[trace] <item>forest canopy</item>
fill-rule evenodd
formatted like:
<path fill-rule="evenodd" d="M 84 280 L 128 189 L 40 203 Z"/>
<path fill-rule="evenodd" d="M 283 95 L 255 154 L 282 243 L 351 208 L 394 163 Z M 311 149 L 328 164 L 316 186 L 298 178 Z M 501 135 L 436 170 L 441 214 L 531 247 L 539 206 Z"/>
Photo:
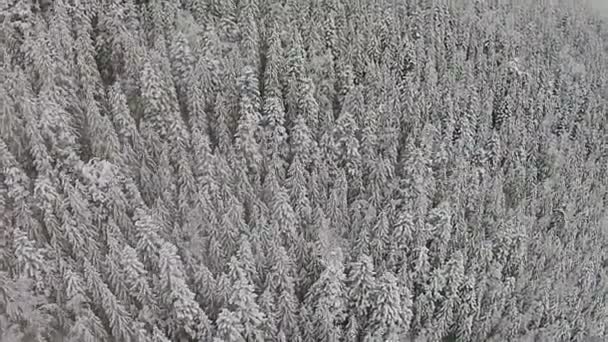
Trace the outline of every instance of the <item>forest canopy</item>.
<path fill-rule="evenodd" d="M 608 30 L 602 2 L 512 0 L 2 0 L 0 12 L 0 342 L 201 342 L 544 341 L 588 341 L 608 338 Z"/>

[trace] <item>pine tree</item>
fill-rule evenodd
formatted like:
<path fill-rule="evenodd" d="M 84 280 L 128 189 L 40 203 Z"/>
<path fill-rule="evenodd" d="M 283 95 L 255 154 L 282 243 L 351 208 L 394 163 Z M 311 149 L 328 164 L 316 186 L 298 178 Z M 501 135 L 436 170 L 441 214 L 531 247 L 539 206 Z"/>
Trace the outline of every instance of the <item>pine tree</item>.
<path fill-rule="evenodd" d="M 142 119 L 142 123 L 146 125 L 151 125 L 158 133 L 161 138 L 165 138 L 168 133 L 167 121 L 162 114 L 170 111 L 169 105 L 167 102 L 166 95 L 162 88 L 163 86 L 160 75 L 156 70 L 160 63 L 151 59 L 144 62 L 141 73 L 142 95 L 144 102 L 144 111 Z M 156 56 L 156 60 L 160 57 Z"/>
<path fill-rule="evenodd" d="M 375 292 L 375 301 L 376 305 L 372 308 L 369 326 L 365 339 L 381 339 L 387 341 L 398 341 L 400 337 L 407 333 L 407 325 L 404 321 L 401 312 L 401 298 L 396 276 L 389 272 L 385 272 L 378 280 L 378 287 Z"/>
<path fill-rule="evenodd" d="M 408 268 L 403 264 L 407 264 L 408 254 L 407 250 L 414 242 L 414 230 L 415 232 L 414 220 L 411 214 L 407 211 L 403 209 L 397 209 L 394 213 L 392 221 L 392 225 L 389 240 L 389 267 L 400 268 L 402 271 Z"/>
<path fill-rule="evenodd" d="M 259 53 L 260 34 L 258 28 L 258 21 L 259 13 L 258 2 L 251 0 L 245 0 L 238 3 L 238 21 L 241 38 L 242 53 L 243 57 L 247 60 L 247 64 L 253 66 L 257 71 L 259 68 L 260 51 Z"/>
<path fill-rule="evenodd" d="M 280 165 L 270 165 L 267 167 L 278 167 L 283 170 L 288 151 L 287 139 L 288 135 L 284 125 L 285 123 L 285 115 L 282 100 L 277 96 L 268 96 L 264 101 L 264 109 L 263 109 L 265 129 L 265 151 L 269 154 L 265 157 L 272 161 L 278 161 Z"/>
<path fill-rule="evenodd" d="M 254 171 L 258 170 L 262 158 L 259 143 L 260 136 L 259 127 L 261 117 L 259 100 L 258 82 L 255 69 L 249 67 L 245 67 L 242 72 L 239 82 L 241 96 L 239 104 L 239 120 L 237 130 L 235 134 L 235 147 L 247 162 L 248 167 Z"/>
<path fill-rule="evenodd" d="M 294 276 L 295 266 L 284 248 L 281 245 L 276 251 L 274 262 L 269 275 L 269 284 L 275 292 L 277 297 L 276 310 L 278 333 L 282 334 L 287 340 L 295 340 L 299 337 L 298 310 L 299 303 L 295 293 L 295 281 Z"/>
<path fill-rule="evenodd" d="M 137 128 L 136 123 L 132 116 L 127 103 L 127 99 L 119 83 L 115 83 L 108 91 L 108 100 L 110 115 L 121 149 L 122 157 L 126 165 L 130 166 L 136 164 L 142 159 L 147 157 L 144 148 L 142 138 Z M 128 170 L 133 173 L 136 170 Z"/>
<path fill-rule="evenodd" d="M 305 75 L 305 53 L 302 44 L 302 38 L 300 32 L 295 26 L 290 29 L 289 49 L 286 52 L 286 67 L 284 71 L 287 73 L 287 77 L 282 82 L 283 92 L 287 97 L 286 107 L 287 109 L 287 119 L 290 123 L 294 122 L 298 112 L 300 100 L 299 95 L 299 88 Z"/>
<path fill-rule="evenodd" d="M 126 282 L 133 297 L 135 297 L 143 312 L 146 308 L 155 311 L 157 303 L 147 278 L 148 274 L 143 264 L 139 261 L 135 250 L 127 244 L 120 256 L 119 262 L 123 269 Z"/>
<path fill-rule="evenodd" d="M 195 60 L 187 38 L 183 32 L 178 31 L 172 38 L 170 51 L 171 55 L 171 67 L 173 77 L 177 90 L 178 98 L 183 108 L 186 106 L 187 86 L 189 84 L 194 67 Z"/>
<path fill-rule="evenodd" d="M 164 309 L 168 311 L 169 321 L 166 322 L 168 330 L 173 338 L 184 336 L 195 339 L 207 338 L 211 332 L 210 329 L 210 323 L 207 316 L 194 300 L 194 294 L 189 288 L 186 282 L 181 259 L 177 254 L 176 247 L 165 241 L 160 247 L 158 252 L 159 256 L 159 264 L 160 277 L 158 285 L 159 296 L 163 298 L 162 303 Z"/>
<path fill-rule="evenodd" d="M 281 81 L 282 72 L 285 67 L 285 58 L 282 45 L 281 34 L 279 6 L 276 5 L 269 9 L 268 17 L 268 24 L 267 32 L 265 36 L 265 41 L 267 49 L 265 58 L 266 62 L 263 75 L 264 95 L 266 97 L 282 97 L 283 91 Z"/>
<path fill-rule="evenodd" d="M 359 149 L 360 144 L 357 136 L 359 133 L 359 127 L 352 114 L 345 109 L 340 115 L 336 123 L 336 140 L 340 154 L 339 165 L 345 169 L 351 188 L 355 191 L 360 190 L 362 186 L 361 161 L 361 157 Z"/>
<path fill-rule="evenodd" d="M 382 193 L 381 188 L 372 188 L 374 186 L 385 184 L 386 179 L 379 180 L 371 175 L 382 174 L 384 172 L 376 172 L 379 169 L 383 171 L 385 167 L 378 168 L 378 153 L 379 142 L 378 133 L 379 129 L 378 124 L 378 116 L 376 112 L 371 111 L 364 114 L 361 133 L 361 142 L 360 151 L 362 162 L 362 171 L 365 184 L 369 184 L 368 187 L 373 189 L 368 190 L 371 196 Z M 385 165 L 389 163 L 381 163 Z M 379 181 L 379 184 L 375 182 Z"/>
<path fill-rule="evenodd" d="M 451 207 L 446 202 L 442 202 L 437 207 L 432 209 L 429 214 L 429 223 L 433 232 L 433 239 L 430 250 L 432 254 L 437 256 L 438 260 L 444 260 L 447 254 L 448 244 L 452 237 Z"/>
<path fill-rule="evenodd" d="M 303 164 L 301 162 L 298 156 L 295 157 L 290 166 L 288 172 L 288 177 L 286 181 L 286 186 L 289 193 L 290 201 L 295 212 L 299 218 L 300 225 L 305 229 L 304 231 L 305 237 L 310 238 L 310 233 L 308 229 L 306 229 L 312 218 L 312 208 L 308 193 L 308 183 L 309 175 Z"/>
<path fill-rule="evenodd" d="M 412 319 L 414 316 L 413 306 L 414 302 L 414 297 L 412 289 L 412 284 L 409 273 L 406 269 L 401 269 L 396 275 L 398 279 L 398 284 L 400 292 L 401 304 L 401 308 L 400 312 L 404 326 L 404 334 L 407 335 L 407 333 L 412 334 L 411 323 Z"/>
<path fill-rule="evenodd" d="M 191 108 L 189 124 L 191 132 L 190 139 L 191 137 L 190 145 L 193 150 L 193 159 L 192 163 L 193 175 L 195 178 L 196 184 L 202 189 L 210 187 L 213 181 L 212 172 L 212 168 L 214 156 L 211 149 L 211 143 L 208 130 L 207 113 L 202 109 L 194 106 Z"/>
<path fill-rule="evenodd" d="M 377 221 L 374 225 L 371 231 L 371 240 L 370 244 L 371 254 L 375 264 L 384 270 L 387 260 L 386 259 L 388 255 L 390 242 L 390 229 L 389 214 L 386 209 L 378 213 Z"/>
<path fill-rule="evenodd" d="M 402 195 L 404 199 L 411 199 L 416 198 L 416 204 L 412 209 L 416 215 L 421 215 L 425 216 L 426 212 L 431 204 L 431 198 L 435 188 L 434 179 L 428 156 L 422 148 L 410 146 L 407 160 L 403 164 L 403 173 L 404 177 L 401 181 L 400 187 L 403 193 Z"/>
<path fill-rule="evenodd" d="M 333 227 L 339 228 L 340 234 L 345 233 L 348 229 L 350 222 L 348 215 L 348 184 L 345 173 L 342 169 L 331 191 L 326 205 L 328 216 Z"/>
<path fill-rule="evenodd" d="M 232 283 L 232 293 L 227 303 L 233 308 L 234 313 L 242 327 L 242 335 L 245 340 L 258 341 L 262 341 L 265 336 L 261 328 L 264 324 L 265 317 L 257 304 L 253 286 L 245 270 L 242 269 L 240 265 L 244 260 L 240 262 L 234 257 L 230 260 L 230 275 Z"/>
<path fill-rule="evenodd" d="M 305 167 L 306 167 L 312 162 L 316 148 L 316 144 L 311 131 L 306 122 L 306 118 L 302 115 L 298 115 L 295 119 L 294 127 L 289 131 L 290 141 L 290 145 L 293 156 L 292 160 L 298 157 Z"/>
<path fill-rule="evenodd" d="M 219 315 L 216 323 L 217 327 L 217 334 L 215 338 L 214 337 L 214 342 L 226 341 L 227 342 L 243 342 L 247 341 L 242 335 L 241 333 L 244 329 L 236 313 L 230 311 L 224 308 Z"/>
<path fill-rule="evenodd" d="M 291 244 L 297 238 L 299 223 L 296 214 L 290 203 L 289 195 L 286 189 L 278 183 L 277 178 L 269 179 L 268 188 L 271 189 L 270 210 L 271 212 L 270 223 L 273 227 L 273 231 L 277 234 L 282 237 L 281 241 Z"/>
<path fill-rule="evenodd" d="M 358 338 L 362 332 L 366 330 L 371 311 L 374 305 L 374 299 L 373 294 L 377 286 L 376 282 L 373 262 L 372 258 L 362 253 L 357 261 L 352 263 L 347 277 L 348 295 L 348 321 L 347 326 L 352 327 L 351 336 L 348 336 L 349 339 L 354 340 Z"/>
<path fill-rule="evenodd" d="M 301 114 L 304 118 L 307 125 L 313 133 L 313 137 L 317 138 L 321 128 L 319 124 L 319 105 L 315 95 L 316 95 L 316 89 L 312 79 L 309 77 L 305 77 L 301 83 L 299 93 L 300 103 L 298 104 Z"/>
<path fill-rule="evenodd" d="M 321 274 L 319 278 L 311 287 L 306 296 L 304 305 L 309 307 L 309 319 L 314 327 L 313 334 L 315 340 L 328 342 L 337 341 L 342 338 L 341 325 L 345 318 L 346 303 L 344 277 L 345 279 L 341 248 L 337 248 L 329 253 L 325 269 Z"/>
<path fill-rule="evenodd" d="M 275 341 L 280 340 L 277 324 L 278 315 L 276 313 L 276 305 L 275 294 L 273 290 L 268 285 L 258 298 L 258 304 L 262 313 L 263 313 L 266 318 L 265 323 L 261 326 L 261 330 L 264 332 L 265 340 L 270 341 Z"/>

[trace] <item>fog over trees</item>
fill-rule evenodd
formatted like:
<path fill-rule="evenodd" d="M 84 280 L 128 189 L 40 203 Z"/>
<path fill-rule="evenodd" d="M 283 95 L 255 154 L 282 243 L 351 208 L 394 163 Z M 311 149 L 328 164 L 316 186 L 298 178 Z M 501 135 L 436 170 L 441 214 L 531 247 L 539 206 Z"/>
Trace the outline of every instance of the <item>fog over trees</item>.
<path fill-rule="evenodd" d="M 0 9 L 0 342 L 355 342 L 608 341 L 608 8 L 603 1 L 461 0 L 1 0 Z"/>

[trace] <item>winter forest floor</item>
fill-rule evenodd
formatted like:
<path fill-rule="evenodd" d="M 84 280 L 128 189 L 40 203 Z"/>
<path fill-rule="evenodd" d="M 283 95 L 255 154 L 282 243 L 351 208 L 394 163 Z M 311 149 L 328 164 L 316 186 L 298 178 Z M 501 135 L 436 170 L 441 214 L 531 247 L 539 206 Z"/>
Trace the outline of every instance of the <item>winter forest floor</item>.
<path fill-rule="evenodd" d="M 1 0 L 0 9 L 0 342 L 200 342 L 545 341 L 604 341 L 608 336 L 608 43 L 607 6 L 596 0 L 594 8 L 572 0 L 148 0 Z"/>

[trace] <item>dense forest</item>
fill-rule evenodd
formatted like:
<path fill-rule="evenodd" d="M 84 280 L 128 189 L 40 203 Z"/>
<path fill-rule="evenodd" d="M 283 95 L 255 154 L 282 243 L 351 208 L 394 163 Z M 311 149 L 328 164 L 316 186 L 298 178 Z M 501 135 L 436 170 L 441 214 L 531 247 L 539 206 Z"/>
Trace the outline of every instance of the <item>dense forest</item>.
<path fill-rule="evenodd" d="M 494 0 L 0 0 L 0 331 L 0 342 L 201 342 L 541 341 L 604 341 L 608 332 L 608 23 L 580 1 Z"/>

